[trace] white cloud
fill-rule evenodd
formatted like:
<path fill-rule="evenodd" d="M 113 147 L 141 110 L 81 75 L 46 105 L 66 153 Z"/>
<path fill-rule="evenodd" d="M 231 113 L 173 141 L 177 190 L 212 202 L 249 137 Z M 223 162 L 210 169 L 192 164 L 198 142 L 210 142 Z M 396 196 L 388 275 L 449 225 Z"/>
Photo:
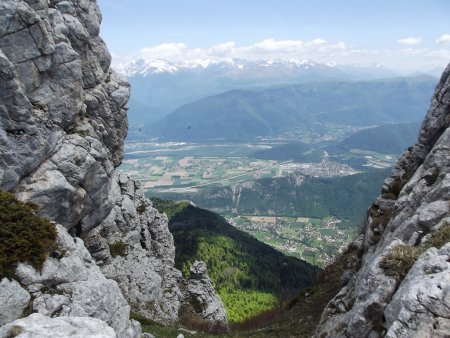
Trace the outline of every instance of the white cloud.
<path fill-rule="evenodd" d="M 420 45 L 422 42 L 422 38 L 418 37 L 409 37 L 405 38 L 397 40 L 398 43 L 405 45 L 411 46 Z"/>
<path fill-rule="evenodd" d="M 229 57 L 235 54 L 236 52 L 236 46 L 235 42 L 227 42 L 213 46 L 209 51 L 209 54 L 211 54 L 219 56 Z"/>
<path fill-rule="evenodd" d="M 436 40 L 436 43 L 440 44 L 444 44 L 450 42 L 450 34 L 443 34 L 440 38 Z"/>
<path fill-rule="evenodd" d="M 319 38 L 312 40 L 310 43 L 314 45 L 322 45 L 327 42 L 323 39 Z"/>
<path fill-rule="evenodd" d="M 176 60 L 183 59 L 184 55 L 185 55 L 187 50 L 187 46 L 183 43 L 164 43 L 159 45 L 140 49 L 139 53 L 139 57 L 145 59 L 159 59 Z"/>
<path fill-rule="evenodd" d="M 270 54 L 275 52 L 278 53 L 283 54 L 295 51 L 298 51 L 302 49 L 304 43 L 300 40 L 284 40 L 278 41 L 274 39 L 267 39 L 245 47 L 241 47 L 239 50 L 242 52 L 252 54 Z"/>

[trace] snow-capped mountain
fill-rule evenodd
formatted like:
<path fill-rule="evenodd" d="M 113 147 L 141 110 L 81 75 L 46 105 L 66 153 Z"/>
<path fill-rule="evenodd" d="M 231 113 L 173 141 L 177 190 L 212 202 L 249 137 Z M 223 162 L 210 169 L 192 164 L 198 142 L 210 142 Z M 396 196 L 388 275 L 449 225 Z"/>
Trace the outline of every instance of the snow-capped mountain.
<path fill-rule="evenodd" d="M 248 73 L 256 76 L 259 71 L 262 75 L 267 74 L 268 70 L 275 72 L 290 73 L 293 71 L 297 72 L 301 72 L 319 70 L 327 70 L 337 72 L 335 67 L 322 64 L 306 59 L 302 60 L 297 59 L 277 60 L 252 60 L 233 58 L 218 59 L 220 60 L 204 59 L 189 60 L 178 63 L 174 63 L 164 60 L 146 60 L 140 59 L 114 66 L 117 71 L 127 77 L 140 76 L 146 76 L 155 74 L 200 71 L 214 70 L 236 75 L 244 75 Z"/>
<path fill-rule="evenodd" d="M 127 77 L 139 75 L 155 74 L 162 73 L 173 73 L 178 71 L 179 67 L 176 65 L 164 60 L 147 60 L 140 59 L 127 63 L 121 64 L 114 66 L 115 70 Z"/>

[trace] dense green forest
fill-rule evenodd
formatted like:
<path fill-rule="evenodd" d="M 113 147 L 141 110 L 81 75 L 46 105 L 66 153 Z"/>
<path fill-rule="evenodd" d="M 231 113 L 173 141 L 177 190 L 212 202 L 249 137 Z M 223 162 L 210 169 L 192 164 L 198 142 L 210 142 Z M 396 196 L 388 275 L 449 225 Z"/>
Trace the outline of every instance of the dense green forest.
<path fill-rule="evenodd" d="M 180 202 L 166 201 L 154 198 L 153 202 L 155 207 L 169 216 L 169 229 L 173 235 L 176 249 L 176 267 L 182 271 L 185 276 L 189 276 L 189 267 L 197 260 L 205 261 L 208 267 L 208 273 L 226 308 L 230 322 L 237 323 L 258 313 L 276 306 L 279 301 L 286 301 L 289 295 L 294 296 L 299 290 L 312 284 L 319 270 L 305 262 L 293 257 L 286 256 L 260 241 L 228 224 L 224 218 L 212 212 L 195 207 L 187 202 Z"/>

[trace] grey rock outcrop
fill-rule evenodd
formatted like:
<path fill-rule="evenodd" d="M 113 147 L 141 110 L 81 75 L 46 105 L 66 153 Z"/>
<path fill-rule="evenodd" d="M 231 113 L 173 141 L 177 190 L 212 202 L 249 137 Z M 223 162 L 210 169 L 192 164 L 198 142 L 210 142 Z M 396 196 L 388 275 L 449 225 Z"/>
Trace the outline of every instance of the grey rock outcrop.
<path fill-rule="evenodd" d="M 120 291 L 134 311 L 164 324 L 178 322 L 180 305 L 185 301 L 185 296 L 180 290 L 183 280 L 180 272 L 174 268 L 174 251 L 173 238 L 168 229 L 167 217 L 159 214 L 135 183 L 125 176 L 115 175 L 115 168 L 122 162 L 124 142 L 128 127 L 126 116 L 130 87 L 126 81 L 110 69 L 111 56 L 99 35 L 101 15 L 95 0 L 5 0 L 0 2 L 0 120 L 0 189 L 13 192 L 19 199 L 36 203 L 41 209 L 41 214 L 62 225 L 73 237 L 78 236 L 85 240 L 94 260 L 81 248 L 82 242 L 71 244 L 67 235 L 61 235 L 70 252 L 78 252 L 71 261 L 64 257 L 58 262 L 50 258 L 42 275 L 36 274 L 24 265 L 19 266 L 18 273 L 33 298 L 33 309 L 49 316 L 91 316 L 100 318 L 113 327 L 119 337 L 132 336 L 132 324 L 125 324 L 125 315 L 129 309 L 119 296 Z M 93 303 L 83 303 L 81 294 Z M 49 286 L 54 294 L 44 292 Z"/>
<path fill-rule="evenodd" d="M 113 183 L 112 192 L 115 204 L 106 219 L 86 237 L 86 243 L 105 275 L 117 281 L 121 288 L 123 293 L 135 310 L 148 317 L 164 323 L 173 323 L 178 321 L 178 311 L 183 298 L 178 284 L 182 282 L 182 273 L 174 268 L 175 250 L 172 236 L 168 229 L 168 221 L 166 215 L 160 215 L 152 206 L 151 202 L 145 198 L 137 183 L 130 180 L 125 174 L 115 176 Z"/>
<path fill-rule="evenodd" d="M 10 337 L 25 338 L 37 337 L 42 338 L 84 338 L 88 337 L 97 338 L 116 338 L 117 336 L 113 329 L 104 322 L 96 318 L 84 317 L 74 317 L 76 316 L 64 317 L 50 318 L 41 314 L 35 313 L 25 318 L 19 319 L 4 326 L 0 327 L 0 338 L 8 338 Z"/>
<path fill-rule="evenodd" d="M 432 248 L 421 255 L 406 277 L 386 308 L 385 312 L 387 332 L 385 336 L 390 338 L 401 337 L 444 337 L 450 333 L 450 260 L 450 244 L 448 244 L 439 250 Z"/>
<path fill-rule="evenodd" d="M 22 200 L 32 200 L 43 208 L 41 212 L 79 235 L 90 231 L 110 210 L 111 204 L 108 200 L 111 178 L 116 165 L 120 163 L 123 153 L 123 140 L 127 132 L 126 105 L 129 95 L 129 85 L 121 78 L 109 70 L 110 56 L 102 40 L 98 35 L 101 17 L 95 1 L 31 1 L 7 0 L 0 4 L 2 15 L 0 35 L 0 73 L 2 77 L 0 120 L 2 128 L 0 135 L 0 188 L 15 191 Z"/>
<path fill-rule="evenodd" d="M 27 264 L 19 263 L 16 273 L 21 283 L 26 287 L 32 298 L 32 310 L 49 317 L 73 316 L 78 317 L 90 317 L 99 319 L 112 327 L 119 337 L 140 337 L 140 326 L 130 321 L 130 307 L 121 292 L 116 282 L 104 276 L 84 245 L 82 240 L 78 238 L 72 238 L 62 226 L 57 225 L 58 236 L 57 241 L 58 250 L 53 253 L 45 262 L 41 272 Z"/>
<path fill-rule="evenodd" d="M 195 314 L 203 318 L 208 322 L 212 324 L 220 324 L 226 329 L 228 326 L 226 311 L 222 302 L 215 292 L 207 273 L 207 267 L 205 263 L 196 261 L 190 268 L 190 275 L 186 287 L 187 297 L 194 310 Z"/>
<path fill-rule="evenodd" d="M 386 179 L 382 189 L 382 194 L 370 208 L 362 236 L 352 245 L 360 247 L 364 253 L 361 259 L 356 258 L 352 269 L 344 273 L 343 287 L 325 309 L 315 337 L 397 337 L 448 337 L 450 322 L 449 310 L 450 306 L 449 249 L 448 244 L 440 249 L 432 248 L 425 251 L 429 246 L 435 245 L 430 241 L 431 235 L 450 225 L 450 64 L 446 69 L 437 87 L 428 112 L 422 125 L 418 141 L 400 157 L 390 178 Z M 388 257 L 391 257 L 397 246 L 408 246 L 424 252 L 413 265 L 402 280 L 397 280 L 381 267 Z M 450 238 L 443 238 L 447 243 Z"/>

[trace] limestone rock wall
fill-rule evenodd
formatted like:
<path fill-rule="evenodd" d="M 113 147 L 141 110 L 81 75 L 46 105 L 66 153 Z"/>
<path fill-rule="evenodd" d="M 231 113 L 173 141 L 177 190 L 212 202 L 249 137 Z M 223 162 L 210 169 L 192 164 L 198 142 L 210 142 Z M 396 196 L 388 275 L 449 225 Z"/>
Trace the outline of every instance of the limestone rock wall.
<path fill-rule="evenodd" d="M 51 318 L 38 313 L 36 313 L 24 318 L 16 320 L 0 328 L 0 338 L 19 337 L 32 337 L 49 338 L 53 337 L 66 338 L 83 338 L 87 337 L 106 338 L 116 338 L 118 337 L 112 328 L 101 320 L 89 317 L 74 317 L 76 316 Z"/>
<path fill-rule="evenodd" d="M 83 0 L 64 1 L 30 0 L 26 1 L 6 0 L 0 3 L 1 20 L 0 25 L 0 74 L 1 78 L 0 133 L 0 188 L 17 193 L 21 199 L 32 200 L 41 206 L 43 213 L 78 235 L 85 234 L 99 223 L 110 211 L 112 204 L 108 199 L 114 167 L 120 164 L 123 154 L 123 142 L 127 131 L 126 106 L 130 93 L 129 84 L 109 69 L 111 57 L 99 35 L 101 16 L 95 1 Z"/>
<path fill-rule="evenodd" d="M 448 337 L 450 325 L 450 260 L 449 243 L 439 249 L 435 248 L 429 238 L 450 225 L 450 64 L 444 72 L 433 97 L 429 110 L 423 123 L 417 143 L 408 149 L 399 159 L 391 177 L 386 180 L 381 195 L 370 208 L 362 234 L 352 245 L 363 250 L 364 254 L 361 259 L 356 258 L 348 265 L 353 267 L 344 273 L 342 280 L 343 287 L 322 313 L 322 319 L 315 336 L 320 338 L 329 337 Z M 398 280 L 383 267 L 386 257 L 392 257 L 395 250 L 405 245 L 422 253 L 403 279 Z M 444 237 L 444 244 L 449 241 L 449 237 Z"/>
<path fill-rule="evenodd" d="M 130 93 L 130 85 L 110 68 L 111 56 L 99 35 L 101 15 L 95 0 L 1 0 L 0 8 L 0 189 L 13 192 L 21 200 L 34 202 L 40 206 L 42 214 L 64 227 L 71 235 L 83 238 L 95 261 L 87 259 L 95 272 L 97 281 L 104 283 L 89 291 L 85 284 L 92 281 L 80 266 L 73 266 L 78 275 L 76 279 L 68 269 L 61 271 L 55 267 L 43 281 L 36 276 L 32 278 L 19 268 L 19 275 L 32 298 L 31 310 L 53 317 L 63 316 L 96 317 L 111 325 L 119 337 L 133 336 L 132 329 L 117 326 L 109 316 L 120 307 L 122 316 L 129 315 L 129 306 L 118 298 L 123 296 L 133 310 L 162 323 L 178 322 L 180 305 L 188 300 L 179 287 L 183 284 L 181 273 L 174 268 L 174 248 L 172 236 L 169 232 L 167 218 L 156 211 L 135 182 L 124 176 L 115 175 L 115 168 L 122 162 L 124 141 L 127 131 L 127 104 Z M 114 306 L 104 307 L 106 314 L 79 302 L 84 296 L 100 304 L 111 300 L 109 290 L 114 290 Z M 44 293 L 41 284 L 56 288 L 66 296 Z M 22 298 L 16 301 L 21 306 L 25 304 L 26 294 L 22 292 Z M 80 296 L 68 299 L 67 294 Z"/>
<path fill-rule="evenodd" d="M 86 238 L 86 244 L 106 276 L 117 281 L 126 297 L 135 310 L 146 316 L 164 323 L 173 323 L 178 321 L 178 314 L 180 305 L 184 298 L 178 285 L 182 282 L 182 273 L 174 268 L 175 250 L 172 236 L 168 229 L 168 221 L 166 216 L 160 214 L 152 206 L 151 202 L 143 196 L 143 192 L 136 183 L 130 180 L 125 174 L 114 176 L 111 192 L 115 204 L 108 215 L 99 226 L 92 230 Z"/>

